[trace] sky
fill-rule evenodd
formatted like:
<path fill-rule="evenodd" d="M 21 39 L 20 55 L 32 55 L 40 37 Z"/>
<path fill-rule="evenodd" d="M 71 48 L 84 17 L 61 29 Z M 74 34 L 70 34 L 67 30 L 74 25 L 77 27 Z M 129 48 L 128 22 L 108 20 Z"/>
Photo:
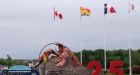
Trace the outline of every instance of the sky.
<path fill-rule="evenodd" d="M 86 0 L 0 0 L 0 58 L 5 58 L 8 53 L 12 58 L 19 59 L 34 59 L 38 58 L 39 53 L 42 47 L 47 44 L 50 43 L 55 42 L 59 42 L 64 44 L 69 47 L 72 51 L 79 51 L 82 49 L 90 49 L 94 50 L 95 49 L 104 48 L 104 38 L 105 40 L 105 45 L 108 50 L 115 49 L 128 49 L 129 47 L 129 38 L 131 43 L 130 44 L 131 48 L 136 49 L 140 48 L 140 34 L 139 36 L 140 30 L 140 20 L 140 0 Z M 107 3 L 109 8 L 110 7 L 112 6 L 116 8 L 117 13 L 115 14 L 107 14 L 104 18 L 104 3 Z M 79 11 L 80 6 L 85 7 L 91 9 L 91 14 L 89 17 L 85 16 L 80 19 L 80 9 Z M 53 10 L 54 8 L 58 11 L 63 14 L 64 18 L 63 20 L 56 19 L 54 22 L 53 15 Z M 128 13 L 129 3 L 133 3 L 135 5 L 135 9 L 132 13 Z"/>

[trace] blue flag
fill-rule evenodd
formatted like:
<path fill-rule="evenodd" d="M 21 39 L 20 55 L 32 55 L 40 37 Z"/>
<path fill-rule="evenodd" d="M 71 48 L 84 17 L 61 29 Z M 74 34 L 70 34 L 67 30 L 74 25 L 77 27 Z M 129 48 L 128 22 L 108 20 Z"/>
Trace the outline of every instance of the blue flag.
<path fill-rule="evenodd" d="M 104 14 L 105 14 L 109 13 L 106 11 L 108 11 L 107 4 L 104 4 Z"/>

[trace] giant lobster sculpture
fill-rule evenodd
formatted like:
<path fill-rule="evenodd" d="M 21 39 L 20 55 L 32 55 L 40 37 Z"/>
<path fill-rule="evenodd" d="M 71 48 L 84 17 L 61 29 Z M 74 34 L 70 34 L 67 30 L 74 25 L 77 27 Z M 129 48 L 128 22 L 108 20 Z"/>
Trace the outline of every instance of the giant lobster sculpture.
<path fill-rule="evenodd" d="M 38 62 L 35 67 L 37 67 L 43 62 L 47 63 L 49 60 L 50 59 L 52 58 L 49 56 L 53 56 L 52 55 L 59 58 L 59 61 L 56 66 L 64 66 L 67 60 L 67 58 L 70 58 L 72 61 L 73 62 L 72 65 L 76 67 L 77 66 L 81 65 L 77 58 L 68 47 L 60 43 L 52 43 L 45 45 L 40 52 Z M 58 51 L 50 48 L 44 51 L 44 53 L 43 50 L 50 45 L 56 45 L 58 47 Z M 43 52 L 43 54 L 41 53 Z"/>

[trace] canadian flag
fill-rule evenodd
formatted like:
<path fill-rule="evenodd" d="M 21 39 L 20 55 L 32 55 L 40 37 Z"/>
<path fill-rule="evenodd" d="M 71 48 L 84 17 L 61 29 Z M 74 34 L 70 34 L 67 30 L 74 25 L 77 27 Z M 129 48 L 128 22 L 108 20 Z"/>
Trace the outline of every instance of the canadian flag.
<path fill-rule="evenodd" d="M 54 21 L 56 17 L 60 19 L 63 19 L 63 15 L 57 11 L 55 9 L 54 12 Z"/>
<path fill-rule="evenodd" d="M 117 13 L 114 7 L 110 7 L 109 11 L 111 12 L 109 13 Z"/>

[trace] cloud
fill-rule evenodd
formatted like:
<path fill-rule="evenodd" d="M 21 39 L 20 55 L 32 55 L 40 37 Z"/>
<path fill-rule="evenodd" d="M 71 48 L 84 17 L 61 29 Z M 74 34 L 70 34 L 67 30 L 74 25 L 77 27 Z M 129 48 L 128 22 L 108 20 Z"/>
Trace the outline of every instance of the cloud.
<path fill-rule="evenodd" d="M 140 33 L 139 27 L 140 11 L 137 11 L 131 14 L 127 14 L 127 9 L 128 5 L 126 1 L 118 0 L 114 2 L 115 1 L 107 2 L 111 5 L 114 5 L 117 9 L 117 14 L 108 14 L 104 21 L 103 7 L 104 1 L 97 1 L 93 0 L 93 1 L 68 0 L 57 0 L 59 1 L 53 0 L 39 0 L 41 1 L 35 0 L 13 0 L 11 1 L 7 0 L 3 0 L 5 1 L 0 1 L 0 34 L 0 57 L 5 57 L 7 53 L 8 54 L 9 54 L 14 58 L 27 58 L 31 59 L 33 58 L 37 58 L 40 50 L 45 44 L 58 41 L 64 43 L 74 51 L 80 51 L 80 49 L 90 49 L 103 48 L 103 45 L 104 33 L 106 33 L 106 45 L 108 49 L 127 48 L 128 48 L 128 33 L 131 32 L 132 34 L 132 48 L 139 48 L 140 41 L 139 31 Z M 80 6 L 89 7 L 92 11 L 92 15 L 89 17 L 82 17 L 82 18 L 81 22 L 80 19 L 79 8 Z M 53 17 L 53 7 L 55 7 L 58 11 L 62 12 L 64 16 L 64 20 L 59 20 L 54 22 Z M 82 48 L 80 48 L 80 43 L 81 41 Z M 136 0 L 136 4 L 140 1 Z M 137 4 L 137 7 L 139 7 L 139 4 Z"/>

